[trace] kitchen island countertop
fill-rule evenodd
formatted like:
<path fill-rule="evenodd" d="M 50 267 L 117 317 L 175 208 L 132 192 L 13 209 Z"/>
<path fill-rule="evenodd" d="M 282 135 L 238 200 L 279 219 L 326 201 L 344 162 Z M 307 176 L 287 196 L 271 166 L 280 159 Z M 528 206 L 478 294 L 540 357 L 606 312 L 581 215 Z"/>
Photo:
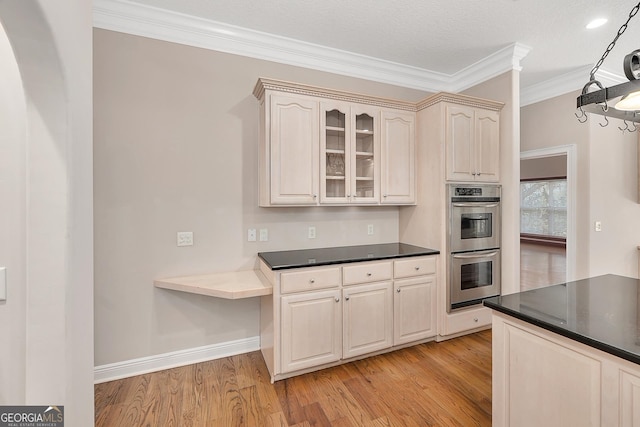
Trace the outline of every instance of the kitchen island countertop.
<path fill-rule="evenodd" d="M 484 305 L 494 310 L 608 353 L 640 365 L 640 280 L 616 275 L 604 275 L 595 277 L 503 296 L 494 297 L 484 301 Z"/>

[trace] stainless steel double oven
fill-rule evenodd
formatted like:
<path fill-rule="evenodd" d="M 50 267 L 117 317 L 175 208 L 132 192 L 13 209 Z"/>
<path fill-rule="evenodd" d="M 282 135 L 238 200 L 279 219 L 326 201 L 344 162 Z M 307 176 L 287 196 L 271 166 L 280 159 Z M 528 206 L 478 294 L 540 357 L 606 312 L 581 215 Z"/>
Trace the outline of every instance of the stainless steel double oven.
<path fill-rule="evenodd" d="M 483 299 L 500 294 L 501 281 L 500 252 L 501 209 L 500 205 L 501 187 L 497 185 L 449 184 L 448 188 L 449 198 L 448 212 L 449 224 L 448 260 L 449 266 L 449 284 L 448 307 L 449 311 L 472 305 L 481 303 Z"/>

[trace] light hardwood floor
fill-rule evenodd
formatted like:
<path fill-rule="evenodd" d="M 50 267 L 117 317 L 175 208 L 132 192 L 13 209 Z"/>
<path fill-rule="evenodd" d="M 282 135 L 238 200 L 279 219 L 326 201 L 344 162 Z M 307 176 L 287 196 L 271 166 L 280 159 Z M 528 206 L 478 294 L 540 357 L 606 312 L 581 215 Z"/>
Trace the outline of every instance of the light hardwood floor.
<path fill-rule="evenodd" d="M 566 282 L 566 249 L 552 246 L 526 243 L 521 243 L 520 251 L 520 287 L 521 291 L 552 285 L 558 284 Z"/>
<path fill-rule="evenodd" d="M 491 331 L 484 331 L 440 343 L 427 343 L 281 381 L 271 384 L 260 351 L 95 385 L 96 427 L 176 426 L 395 426 L 491 426 Z"/>

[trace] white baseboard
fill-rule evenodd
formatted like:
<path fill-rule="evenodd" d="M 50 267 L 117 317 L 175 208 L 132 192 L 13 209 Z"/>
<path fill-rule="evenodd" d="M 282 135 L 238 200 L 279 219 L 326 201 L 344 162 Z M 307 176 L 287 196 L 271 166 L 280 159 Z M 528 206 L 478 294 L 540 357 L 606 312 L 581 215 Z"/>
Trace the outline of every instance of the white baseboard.
<path fill-rule="evenodd" d="M 235 355 L 260 350 L 260 336 L 205 346 L 172 352 L 119 362 L 94 367 L 94 380 L 96 384 L 157 371 Z"/>

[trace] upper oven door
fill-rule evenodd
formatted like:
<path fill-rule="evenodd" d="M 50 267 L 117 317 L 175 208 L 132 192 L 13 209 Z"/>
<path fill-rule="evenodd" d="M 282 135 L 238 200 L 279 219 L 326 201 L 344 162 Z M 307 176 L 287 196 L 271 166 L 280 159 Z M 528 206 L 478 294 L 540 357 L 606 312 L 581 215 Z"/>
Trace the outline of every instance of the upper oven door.
<path fill-rule="evenodd" d="M 450 216 L 451 220 L 450 237 L 450 252 L 459 252 L 498 248 L 500 247 L 500 209 L 499 202 L 452 202 Z"/>

